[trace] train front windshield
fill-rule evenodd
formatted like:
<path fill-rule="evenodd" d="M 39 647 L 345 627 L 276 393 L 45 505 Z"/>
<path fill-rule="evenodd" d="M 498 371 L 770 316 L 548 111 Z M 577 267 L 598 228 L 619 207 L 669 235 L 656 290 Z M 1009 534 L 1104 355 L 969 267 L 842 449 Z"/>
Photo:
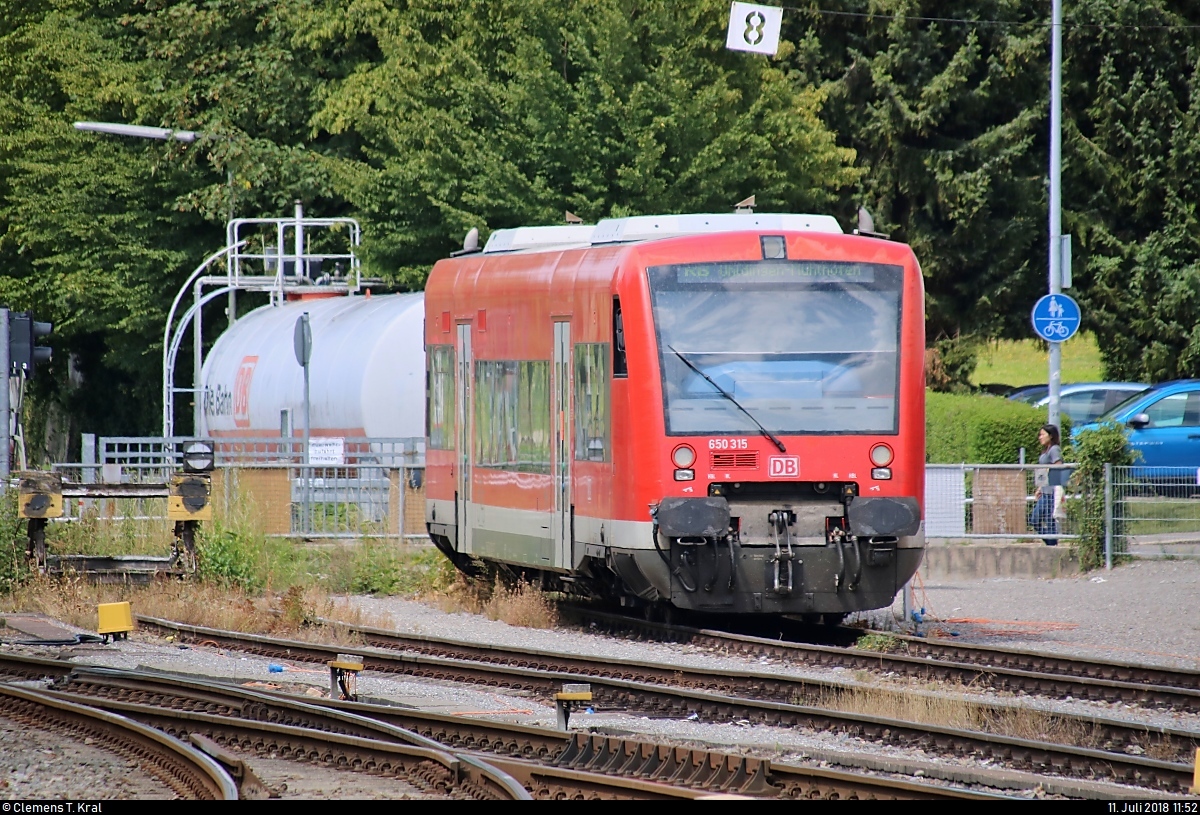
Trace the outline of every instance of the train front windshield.
<path fill-rule="evenodd" d="M 902 267 L 894 265 L 823 261 L 766 260 L 661 266 L 648 269 L 663 381 L 667 432 L 671 435 L 714 434 L 754 434 L 759 431 L 738 405 L 775 434 L 891 434 L 897 432 Z"/>

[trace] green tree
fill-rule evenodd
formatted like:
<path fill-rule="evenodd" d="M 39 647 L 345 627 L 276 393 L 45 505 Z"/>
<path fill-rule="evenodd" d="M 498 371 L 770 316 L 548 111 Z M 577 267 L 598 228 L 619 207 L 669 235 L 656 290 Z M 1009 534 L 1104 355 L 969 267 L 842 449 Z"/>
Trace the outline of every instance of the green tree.
<path fill-rule="evenodd" d="M 824 96 L 774 60 L 724 50 L 725 3 L 603 0 L 564 3 L 547 0 L 494 0 L 473 4 L 431 0 L 392 5 L 360 0 L 349 4 L 326 2 L 313 7 L 304 40 L 313 50 L 347 52 L 352 42 L 366 42 L 353 65 L 342 65 L 346 78 L 330 83 L 313 123 L 338 137 L 353 134 L 362 142 L 360 155 L 335 161 L 340 188 L 368 224 L 370 262 L 376 270 L 395 270 L 399 282 L 421 286 L 430 264 L 456 247 L 467 230 L 562 222 L 564 209 L 588 219 L 654 212 L 730 211 L 733 203 L 753 193 L 765 210 L 827 210 L 841 190 L 855 182 L 851 150 L 839 147 L 819 118 Z"/>
<path fill-rule="evenodd" d="M 231 211 L 283 215 L 299 197 L 326 214 L 339 214 L 346 204 L 332 193 L 320 153 L 305 143 L 315 95 L 328 63 L 305 52 L 298 58 L 292 46 L 293 33 L 273 3 L 251 0 L 213 0 L 202 5 L 164 0 L 109 0 L 99 3 L 50 0 L 34 5 L 3 0 L 0 11 L 7 23 L 0 37 L 0 300 L 55 322 L 53 366 L 35 382 L 33 419 L 63 424 L 58 437 L 76 439 L 80 431 L 117 434 L 156 432 L 160 413 L 162 330 L 167 309 L 183 281 L 200 260 L 224 243 L 224 224 Z M 79 133 L 71 128 L 74 120 L 103 120 L 198 130 L 211 136 L 192 145 Z"/>
<path fill-rule="evenodd" d="M 800 43 L 790 61 L 800 75 L 822 81 L 829 96 L 823 115 L 842 143 L 853 148 L 864 176 L 846 209 L 861 202 L 874 216 L 877 230 L 909 243 L 923 266 L 929 340 L 1027 335 L 1030 298 L 1045 282 L 1046 102 L 1048 95 L 1046 8 L 1027 0 L 975 0 L 954 5 L 952 16 L 964 20 L 997 21 L 995 25 L 924 19 L 947 17 L 945 5 L 925 0 L 845 0 L 821 5 L 823 12 L 800 12 L 785 16 L 785 34 Z"/>
<path fill-rule="evenodd" d="M 1200 155 L 1200 85 L 1196 79 L 1200 55 L 1200 8 L 1157 0 L 1089 0 L 1073 4 L 1065 39 L 1064 164 L 1065 225 L 1076 235 L 1076 277 L 1086 319 L 1097 332 L 1106 372 L 1109 377 L 1148 381 L 1200 374 L 1200 243 L 1196 209 L 1199 191 L 1194 170 Z"/>

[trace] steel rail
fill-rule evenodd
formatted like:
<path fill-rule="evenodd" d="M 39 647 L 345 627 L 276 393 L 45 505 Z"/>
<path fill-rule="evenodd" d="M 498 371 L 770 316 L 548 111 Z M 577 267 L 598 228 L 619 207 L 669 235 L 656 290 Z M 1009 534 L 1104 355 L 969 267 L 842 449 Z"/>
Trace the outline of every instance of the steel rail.
<path fill-rule="evenodd" d="M 632 631 L 740 656 L 765 656 L 814 667 L 886 671 L 915 678 L 953 681 L 1040 696 L 1146 704 L 1200 713 L 1200 673 L 1111 661 L 1091 660 L 1029 651 L 936 641 L 885 632 L 864 632 L 854 629 L 842 629 L 849 634 L 875 633 L 891 639 L 902 652 L 868 650 L 773 639 L 708 629 L 649 622 L 610 613 L 575 608 L 571 611 L 616 633 Z"/>
<path fill-rule="evenodd" d="M 1000 669 L 1006 668 L 1056 674 L 1073 677 L 1104 679 L 1171 689 L 1185 689 L 1200 692 L 1200 671 L 1170 668 L 1116 660 L 1084 659 L 1063 655 L 998 646 L 988 646 L 929 639 L 900 634 L 887 634 L 883 632 L 868 632 L 894 637 L 909 655 Z"/>
<path fill-rule="evenodd" d="M 90 738 L 102 749 L 132 760 L 183 798 L 205 800 L 237 800 L 240 793 L 232 777 L 213 759 L 196 749 L 128 718 L 63 699 L 57 695 L 31 688 L 0 684 L 0 714 L 32 729 L 63 731 L 77 738 Z"/>
<path fill-rule="evenodd" d="M 825 708 L 828 697 L 853 692 L 853 686 L 841 682 L 791 677 L 775 673 L 695 668 L 612 658 L 599 659 L 541 651 L 461 642 L 444 638 L 401 634 L 368 627 L 338 624 L 371 646 L 418 653 L 432 657 L 576 675 L 582 674 L 626 681 L 700 690 L 759 701 L 773 701 L 788 704 L 809 704 Z M 1052 723 L 1068 725 L 1078 732 L 1087 733 L 1095 745 L 1109 751 L 1146 750 L 1151 747 L 1183 764 L 1190 760 L 1200 745 L 1200 732 L 1177 728 L 1154 727 L 1113 718 L 1063 713 L 1045 713 Z M 1015 705 L 972 700 L 969 704 L 995 718 L 1010 715 Z M 147 625 L 166 622 L 144 617 Z M 904 695 L 903 691 L 889 691 L 897 695 Z"/>
<path fill-rule="evenodd" d="M 1168 791 L 1188 790 L 1193 781 L 1191 765 L 1176 761 L 1165 761 L 1109 750 L 1080 747 L 819 708 L 638 682 L 602 676 L 607 660 L 596 660 L 593 674 L 580 675 L 364 648 L 356 650 L 368 670 L 526 690 L 549 695 L 565 683 L 590 682 L 596 707 L 666 717 L 696 715 L 709 720 L 737 720 L 841 732 L 869 740 L 987 758 L 1020 769 L 1060 773 L 1073 777 L 1092 777 Z M 324 664 L 337 656 L 337 647 L 206 628 L 141 617 L 142 623 L 196 641 L 208 640 L 233 650 Z M 1152 745 L 1156 739 L 1174 751 L 1200 746 L 1200 733 L 1087 717 L 1073 717 L 1095 726 L 1110 745 L 1136 731 Z"/>
<path fill-rule="evenodd" d="M 318 729 L 350 732 L 493 753 L 487 761 L 522 779 L 536 795 L 545 795 L 546 784 L 536 780 L 546 772 L 540 764 L 575 773 L 581 770 L 624 777 L 638 783 L 684 780 L 693 790 L 765 797 L 839 799 L 995 799 L 1003 796 L 897 779 L 885 779 L 840 770 L 795 767 L 739 755 L 600 736 L 429 713 L 388 706 L 326 700 L 317 701 L 172 675 L 81 666 L 56 683 L 61 690 L 86 697 L 185 708 L 222 716 L 240 716 Z M 518 760 L 519 772 L 512 772 L 504 759 Z"/>
<path fill-rule="evenodd" d="M 337 769 L 401 777 L 423 791 L 450 797 L 486 800 L 516 798 L 526 800 L 530 797 L 520 785 L 500 783 L 507 775 L 494 767 L 480 772 L 479 762 L 466 763 L 442 747 L 433 748 L 311 728 L 241 717 L 172 709 L 47 690 L 45 695 L 79 704 L 84 703 L 132 719 L 184 742 L 197 734 L 223 747 L 295 760 L 322 763 Z"/>
<path fill-rule="evenodd" d="M 912 657 L 880 659 L 876 652 L 860 651 L 852 655 L 855 669 L 894 670 L 894 663 L 905 662 L 904 674 L 974 683 L 981 680 L 994 687 L 1052 696 L 1080 698 L 1103 698 L 1108 701 L 1133 699 L 1169 703 L 1174 707 L 1200 711 L 1200 690 L 1152 687 L 1137 683 L 1103 679 L 1068 677 L 1014 669 L 981 669 L 972 665 L 944 662 L 931 663 L 930 658 Z M 677 668 L 669 668 L 632 660 L 611 659 L 611 675 L 643 681 L 669 682 L 727 692 L 749 693 L 779 699 L 796 699 L 846 688 L 843 683 L 813 679 L 797 680 L 766 672 Z M 575 659 L 560 653 L 466 643 L 445 638 L 399 633 L 355 625 L 337 624 L 375 646 L 464 659 L 541 667 L 548 670 L 572 671 L 580 669 L 571 663 L 595 663 L 583 657 Z M 845 655 L 847 649 L 830 649 Z M 987 702 L 978 702 L 983 707 L 992 706 Z"/>
<path fill-rule="evenodd" d="M 326 744 L 319 760 L 336 767 L 377 769 L 388 759 L 371 756 L 371 750 L 386 753 L 386 749 L 372 746 L 433 742 L 389 724 L 338 711 L 324 710 L 299 701 L 275 700 L 270 706 L 282 721 L 262 721 L 238 715 L 236 705 L 216 714 L 185 710 L 162 704 L 121 701 L 103 696 L 67 691 L 53 691 L 49 693 L 113 711 L 186 739 L 198 729 L 218 743 L 246 747 L 251 744 L 257 752 L 301 753 L 313 759 L 314 744 Z M 459 780 L 455 784 L 437 786 L 445 792 L 460 786 L 475 793 L 469 797 L 526 800 L 536 798 L 559 799 L 648 800 L 694 799 L 710 794 L 707 790 L 585 771 L 509 758 L 487 757 L 450 751 L 438 743 L 434 748 L 416 747 L 419 752 L 446 756 Z M 262 714 L 265 706 L 261 700 L 243 712 Z M 296 734 L 308 734 L 308 742 Z"/>

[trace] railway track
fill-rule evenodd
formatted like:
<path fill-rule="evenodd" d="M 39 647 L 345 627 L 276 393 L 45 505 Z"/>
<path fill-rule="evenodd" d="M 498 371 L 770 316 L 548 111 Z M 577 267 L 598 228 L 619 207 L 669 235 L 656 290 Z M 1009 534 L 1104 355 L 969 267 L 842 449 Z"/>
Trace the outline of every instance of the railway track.
<path fill-rule="evenodd" d="M 37 693 L 48 705 L 107 720 L 127 722 L 147 739 L 195 753 L 187 744 L 194 744 L 222 765 L 232 770 L 237 778 L 253 785 L 256 797 L 268 797 L 269 792 L 237 754 L 241 752 L 326 765 L 336 768 L 398 778 L 425 795 L 450 798 L 518 800 L 530 798 L 524 787 L 505 772 L 476 758 L 454 755 L 439 744 L 415 736 L 403 744 L 375 743 L 369 738 L 356 739 L 330 731 L 264 722 L 218 714 L 197 713 L 193 710 L 162 710 L 139 704 L 115 704 L 80 693 L 65 693 L 61 690 L 36 690 L 0 683 L 0 693 Z M 61 684 L 76 667 L 63 661 L 4 655 L 0 657 L 0 675 L 23 680 L 50 678 Z M 182 707 L 209 706 L 212 700 L 201 697 Z M 92 733 L 84 728 L 73 732 Z"/>
<path fill-rule="evenodd" d="M 720 793 L 787 799 L 960 799 L 995 800 L 1003 795 L 832 769 L 800 767 L 711 750 L 671 746 L 630 739 L 599 736 L 423 712 L 389 706 L 293 697 L 199 679 L 0 656 L 0 673 L 30 677 L 43 670 L 61 694 L 163 727 L 180 727 L 164 724 L 162 709 L 171 710 L 208 724 L 230 717 L 365 738 L 384 739 L 436 749 L 446 745 L 468 751 L 516 778 L 537 797 L 691 798 Z"/>
<path fill-rule="evenodd" d="M 165 785 L 181 798 L 199 800 L 238 800 L 240 791 L 232 776 L 213 758 L 193 746 L 169 737 L 158 731 L 112 713 L 76 703 L 38 689 L 0 684 L 0 715 L 29 729 L 56 732 L 92 744 L 136 763 L 139 768 Z"/>
<path fill-rule="evenodd" d="M 644 621 L 612 613 L 572 607 L 571 613 L 610 633 L 633 634 L 706 648 L 732 655 L 762 657 L 813 667 L 890 672 L 919 679 L 948 681 L 1038 696 L 1136 704 L 1200 713 L 1200 671 L 1188 671 L 1114 661 L 1094 660 L 1036 652 L 941 641 L 890 633 L 842 629 L 849 638 L 874 633 L 891 647 L 885 651 L 831 646 Z"/>
<path fill-rule="evenodd" d="M 695 715 L 705 721 L 738 721 L 838 732 L 871 741 L 993 761 L 1018 770 L 1104 780 L 1171 792 L 1187 790 L 1192 784 L 1191 758 L 1200 742 L 1200 732 L 1152 727 L 1117 720 L 1056 714 L 1056 719 L 1073 723 L 1093 746 L 1076 746 L 938 726 L 770 700 L 613 677 L 613 661 L 570 657 L 579 672 L 572 673 L 464 659 L 455 659 L 369 647 L 358 650 L 368 670 L 531 691 L 547 697 L 566 683 L 590 682 L 596 708 L 673 718 Z M 209 641 L 219 646 L 265 656 L 320 663 L 336 658 L 338 648 L 178 624 L 152 618 L 139 618 L 144 627 L 157 629 L 191 641 Z M 791 682 L 798 681 L 769 674 L 755 681 Z M 687 671 L 673 666 L 666 669 L 673 678 Z M 1147 751 L 1167 758 L 1147 758 Z"/>

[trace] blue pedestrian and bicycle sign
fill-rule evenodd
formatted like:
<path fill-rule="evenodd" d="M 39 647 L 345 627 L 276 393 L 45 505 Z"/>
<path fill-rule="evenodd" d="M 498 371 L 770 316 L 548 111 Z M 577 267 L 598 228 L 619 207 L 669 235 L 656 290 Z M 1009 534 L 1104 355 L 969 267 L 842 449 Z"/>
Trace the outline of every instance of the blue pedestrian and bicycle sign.
<path fill-rule="evenodd" d="M 1032 311 L 1032 323 L 1036 333 L 1042 339 L 1053 342 L 1061 342 L 1070 338 L 1079 330 L 1081 323 L 1081 310 L 1078 304 L 1069 296 L 1060 293 L 1045 295 L 1038 300 Z"/>

